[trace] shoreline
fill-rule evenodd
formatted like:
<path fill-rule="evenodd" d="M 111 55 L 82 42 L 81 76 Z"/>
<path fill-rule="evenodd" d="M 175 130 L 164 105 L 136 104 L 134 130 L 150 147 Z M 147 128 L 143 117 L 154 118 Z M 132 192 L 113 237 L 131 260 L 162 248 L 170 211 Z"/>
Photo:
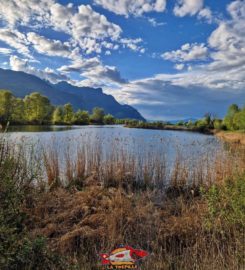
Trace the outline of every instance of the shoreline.
<path fill-rule="evenodd" d="M 156 130 L 166 130 L 179 131 L 183 131 L 199 133 L 207 135 L 213 135 L 215 134 L 215 130 L 205 129 L 192 128 L 188 128 L 184 126 L 165 125 L 164 127 L 156 127 L 152 126 L 146 127 L 142 127 L 134 126 L 124 125 L 124 127 L 129 128 L 143 129 Z"/>

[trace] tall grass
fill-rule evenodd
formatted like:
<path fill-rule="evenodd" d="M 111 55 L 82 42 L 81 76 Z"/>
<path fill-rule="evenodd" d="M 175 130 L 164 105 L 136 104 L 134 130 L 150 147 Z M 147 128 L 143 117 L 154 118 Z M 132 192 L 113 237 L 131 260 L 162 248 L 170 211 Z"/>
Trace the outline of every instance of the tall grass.
<path fill-rule="evenodd" d="M 98 253 L 107 252 L 121 244 L 126 244 L 148 250 L 151 255 L 140 265 L 141 269 L 241 269 L 244 265 L 244 221 L 245 150 L 234 146 L 207 153 L 194 158 L 179 150 L 170 163 L 167 151 L 154 154 L 150 151 L 143 155 L 136 156 L 131 152 L 111 144 L 111 152 L 104 152 L 100 145 L 80 145 L 75 152 L 71 145 L 67 147 L 63 156 L 57 148 L 44 148 L 33 165 L 33 158 L 2 141 L 0 145 L 1 216 L 5 217 L 9 214 L 4 209 L 12 209 L 12 196 L 18 196 L 15 205 L 16 210 L 12 215 L 12 220 L 18 217 L 18 225 L 4 218 L 0 219 L 2 231 L 22 226 L 25 232 L 14 234 L 18 239 L 29 238 L 28 248 L 33 251 L 31 259 L 16 250 L 9 258 L 8 251 L 1 260 L 4 269 L 14 269 L 11 265 L 11 260 L 20 265 L 19 269 L 43 269 L 41 265 L 36 266 L 40 256 L 46 263 L 47 269 L 62 269 L 60 258 L 66 255 L 70 266 L 76 264 L 82 269 L 98 269 Z M 40 255 L 35 247 L 40 236 L 47 238 L 47 248 L 41 242 Z M 12 250 L 14 245 L 5 234 L 0 234 L 0 239 L 8 244 L 8 250 Z M 44 169 L 44 173 L 33 174 L 35 165 Z M 39 182 L 50 188 L 39 189 Z M 0 250 L 6 249 L 6 244 L 0 244 Z M 12 192 L 16 188 L 24 192 L 18 193 Z M 11 179 L 11 188 L 5 188 Z M 58 259 L 53 254 L 53 250 L 59 254 Z M 21 258 L 25 263 L 21 263 L 15 258 Z M 29 218 L 19 219 L 20 214 Z M 6 264 L 6 257 L 11 259 Z"/>

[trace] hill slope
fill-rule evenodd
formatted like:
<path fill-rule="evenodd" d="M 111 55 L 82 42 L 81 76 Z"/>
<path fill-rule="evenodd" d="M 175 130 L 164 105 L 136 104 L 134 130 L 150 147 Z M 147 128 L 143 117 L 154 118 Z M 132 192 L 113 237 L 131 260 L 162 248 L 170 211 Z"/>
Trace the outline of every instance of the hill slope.
<path fill-rule="evenodd" d="M 67 103 L 71 103 L 76 110 L 79 109 L 87 110 L 91 112 L 94 107 L 100 107 L 104 109 L 106 113 L 109 113 L 113 115 L 118 118 L 129 118 L 141 120 L 145 120 L 144 119 L 137 110 L 132 107 L 128 105 L 122 105 L 116 101 L 113 96 L 104 94 L 101 88 L 96 89 L 87 87 L 76 87 L 71 85 L 66 82 L 62 82 L 54 85 L 35 76 L 22 72 L 16 72 L 16 71 L 0 69 L 0 89 L 4 89 L 11 90 L 15 96 L 22 97 L 33 92 L 38 92 L 46 96 L 50 99 L 51 103 L 55 105 L 63 105 Z"/>

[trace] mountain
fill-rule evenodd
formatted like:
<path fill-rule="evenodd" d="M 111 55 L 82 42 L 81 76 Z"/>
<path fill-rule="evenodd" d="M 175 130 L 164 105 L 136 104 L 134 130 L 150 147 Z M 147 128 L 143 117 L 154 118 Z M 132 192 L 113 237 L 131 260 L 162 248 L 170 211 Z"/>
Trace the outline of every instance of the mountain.
<path fill-rule="evenodd" d="M 113 115 L 117 118 L 128 118 L 141 120 L 145 120 L 137 110 L 132 107 L 128 105 L 123 105 L 117 102 L 113 96 L 105 94 L 101 88 L 79 87 L 73 86 L 66 82 L 61 82 L 57 84 L 52 84 L 33 75 L 28 74 L 23 72 L 18 72 L 10 70 L 0 69 L 0 89 L 4 89 L 12 91 L 13 94 L 18 97 L 23 97 L 33 92 L 38 92 L 43 95 L 48 97 L 53 105 L 63 105 L 67 103 L 71 103 L 76 111 L 77 109 L 88 110 L 90 113 L 94 107 L 100 107 L 104 109 L 105 113 L 109 113 Z"/>

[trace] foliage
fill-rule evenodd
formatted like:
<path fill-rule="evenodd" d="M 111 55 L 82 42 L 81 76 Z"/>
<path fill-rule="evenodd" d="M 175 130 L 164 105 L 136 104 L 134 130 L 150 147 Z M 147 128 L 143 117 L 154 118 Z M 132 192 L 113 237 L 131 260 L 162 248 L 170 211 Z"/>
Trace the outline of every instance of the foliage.
<path fill-rule="evenodd" d="M 243 108 L 243 109 L 236 113 L 234 116 L 233 120 L 234 128 L 240 130 L 245 130 L 245 108 Z"/>
<path fill-rule="evenodd" d="M 115 117 L 114 117 L 110 114 L 108 114 L 104 116 L 104 124 L 108 125 L 112 125 L 116 123 L 116 121 Z"/>
<path fill-rule="evenodd" d="M 228 109 L 227 113 L 223 121 L 224 124 L 228 130 L 235 130 L 240 128 L 238 127 L 237 127 L 234 121 L 235 115 L 240 112 L 240 110 L 238 106 L 239 105 L 233 104 L 228 108 Z"/>
<path fill-rule="evenodd" d="M 4 123 L 8 122 L 11 118 L 12 110 L 11 104 L 12 104 L 14 98 L 11 92 L 10 91 L 2 90 L 0 92 L 0 121 L 2 121 Z"/>
<path fill-rule="evenodd" d="M 28 95 L 23 99 L 13 96 L 11 92 L 6 90 L 0 90 L 0 124 L 6 124 L 10 121 L 10 124 L 55 124 L 64 124 L 69 125 L 74 124 L 78 125 L 99 124 L 121 124 L 125 123 L 125 119 L 116 119 L 113 115 L 109 114 L 105 115 L 103 108 L 94 108 L 91 116 L 88 111 L 80 110 L 75 111 L 70 103 L 66 104 L 63 106 L 53 106 L 50 102 L 48 98 L 44 96 L 37 92 L 32 93 Z"/>
<path fill-rule="evenodd" d="M 89 113 L 86 111 L 78 110 L 74 115 L 73 119 L 73 123 L 75 124 L 82 125 L 88 125 L 89 123 Z"/>
<path fill-rule="evenodd" d="M 62 124 L 64 121 L 64 111 L 62 106 L 57 106 L 59 107 L 56 107 L 52 115 L 52 123 L 55 124 Z"/>
<path fill-rule="evenodd" d="M 239 176 L 235 179 L 227 180 L 224 185 L 214 185 L 209 189 L 205 195 L 208 203 L 209 216 L 208 217 L 208 223 L 210 227 L 219 225 L 217 226 L 223 229 L 227 226 L 233 225 L 243 230 L 245 229 L 245 174 L 241 176 Z"/>
<path fill-rule="evenodd" d="M 52 111 L 52 106 L 48 98 L 41 95 L 37 92 L 34 92 L 24 98 L 25 116 L 27 120 L 33 123 L 44 124 L 42 123 L 48 122 L 49 119 Z"/>
<path fill-rule="evenodd" d="M 67 124 L 72 124 L 73 119 L 74 115 L 74 112 L 71 104 L 69 103 L 67 104 L 65 104 L 64 107 L 64 123 Z"/>
<path fill-rule="evenodd" d="M 226 128 L 225 127 L 222 120 L 220 119 L 215 119 L 214 122 L 214 129 L 218 130 L 222 130 Z"/>
<path fill-rule="evenodd" d="M 91 116 L 90 117 L 90 121 L 95 124 L 103 124 L 103 122 L 105 114 L 103 109 L 98 107 L 97 107 L 93 109 L 93 112 Z"/>

